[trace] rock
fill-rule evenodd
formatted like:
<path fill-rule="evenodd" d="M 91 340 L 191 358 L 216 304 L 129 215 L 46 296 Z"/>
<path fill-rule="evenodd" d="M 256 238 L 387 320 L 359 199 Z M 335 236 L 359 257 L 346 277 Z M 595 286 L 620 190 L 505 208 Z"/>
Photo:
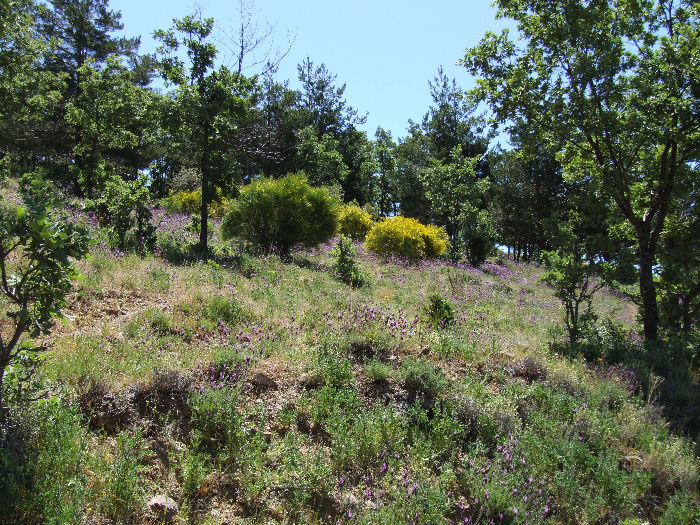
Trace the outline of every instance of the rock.
<path fill-rule="evenodd" d="M 148 507 L 153 514 L 155 514 L 158 519 L 164 519 L 166 523 L 171 523 L 173 522 L 178 511 L 178 506 L 174 500 L 164 495 L 159 495 L 152 498 L 148 503 Z"/>
<path fill-rule="evenodd" d="M 278 386 L 275 381 L 265 374 L 261 372 L 258 372 L 252 377 L 250 381 L 252 385 L 260 389 L 265 390 L 270 390 L 268 389 L 277 390 Z"/>

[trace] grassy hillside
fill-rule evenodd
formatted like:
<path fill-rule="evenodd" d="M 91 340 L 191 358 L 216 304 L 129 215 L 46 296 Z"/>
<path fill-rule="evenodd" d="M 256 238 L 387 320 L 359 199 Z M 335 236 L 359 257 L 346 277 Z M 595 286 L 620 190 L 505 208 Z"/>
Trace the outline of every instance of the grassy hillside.
<path fill-rule="evenodd" d="M 600 318 L 609 320 L 576 356 L 563 344 L 562 307 L 540 280 L 542 268 L 494 258 L 479 269 L 437 261 L 414 265 L 376 259 L 359 248 L 358 263 L 372 276 L 370 285 L 352 289 L 334 278 L 330 243 L 314 251 L 295 253 L 290 261 L 242 254 L 213 238 L 214 254 L 205 262 L 188 255 L 196 236 L 188 229 L 189 217 L 159 214 L 156 255 L 138 256 L 118 253 L 99 243 L 101 234 L 90 218 L 74 210 L 65 215 L 92 228 L 97 241 L 69 300 L 69 321 L 54 328 L 36 386 L 51 392 L 45 401 L 16 405 L 0 483 L 5 496 L 0 519 L 10 523 L 161 523 L 148 501 L 155 495 L 168 496 L 178 504 L 177 523 L 698 523 L 698 461 L 691 442 L 669 428 L 669 416 L 680 430 L 695 418 L 697 379 L 673 367 L 673 356 L 652 367 L 636 335 L 636 307 L 605 290 L 596 296 L 594 306 Z M 454 322 L 444 326 L 430 322 L 426 309 L 431 295 L 437 293 L 454 306 Z M 663 413 L 670 400 L 682 409 Z"/>

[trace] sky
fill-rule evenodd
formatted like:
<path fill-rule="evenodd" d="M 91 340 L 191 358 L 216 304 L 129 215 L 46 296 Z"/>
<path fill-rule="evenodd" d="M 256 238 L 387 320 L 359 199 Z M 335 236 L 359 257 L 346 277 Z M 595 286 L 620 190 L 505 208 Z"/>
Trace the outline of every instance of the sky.
<path fill-rule="evenodd" d="M 473 85 L 473 80 L 466 70 L 456 64 L 467 48 L 477 44 L 487 30 L 498 31 L 507 26 L 504 21 L 495 19 L 496 11 L 489 0 L 435 0 L 431 2 L 410 0 L 257 0 L 254 5 L 256 22 L 261 29 L 272 26 L 275 47 L 285 50 L 291 45 L 289 52 L 280 64 L 277 81 L 289 80 L 291 89 L 299 87 L 296 66 L 308 56 L 315 65 L 325 64 L 329 71 L 337 76 L 337 85 L 346 84 L 345 99 L 362 115 L 367 114 L 367 123 L 362 127 L 372 139 L 378 125 L 390 131 L 395 139 L 406 135 L 409 119 L 419 123 L 431 103 L 429 83 L 436 75 L 439 66 L 465 90 Z M 174 19 L 190 14 L 199 5 L 204 16 L 215 18 L 218 46 L 222 59 L 233 55 L 225 48 L 233 29 L 239 26 L 240 0 L 202 0 L 195 4 L 192 0 L 110 0 L 110 8 L 121 11 L 125 36 L 141 36 L 141 52 L 153 52 L 157 46 L 151 35 L 155 29 L 168 29 Z"/>

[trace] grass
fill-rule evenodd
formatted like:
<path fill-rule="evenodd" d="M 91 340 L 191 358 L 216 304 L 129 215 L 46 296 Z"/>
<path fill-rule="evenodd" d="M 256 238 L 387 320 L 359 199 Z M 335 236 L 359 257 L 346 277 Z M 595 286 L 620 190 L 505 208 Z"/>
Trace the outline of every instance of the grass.
<path fill-rule="evenodd" d="M 541 267 L 493 259 L 480 270 L 436 261 L 413 265 L 376 259 L 358 246 L 357 264 L 370 276 L 367 286 L 350 288 L 333 275 L 332 242 L 283 262 L 277 257 L 256 258 L 216 243 L 212 260 L 190 259 L 172 224 L 160 256 L 123 255 L 95 245 L 91 258 L 79 264 L 85 278 L 77 283 L 67 309 L 73 320 L 54 329 L 40 379 L 56 397 L 16 409 L 15 423 L 3 429 L 0 486 L 10 503 L 0 510 L 0 521 L 62 523 L 82 521 L 152 523 L 146 500 L 161 493 L 179 502 L 179 523 L 464 523 L 646 523 L 694 523 L 698 518 L 698 461 L 691 441 L 671 428 L 660 406 L 669 395 L 692 406 L 697 379 L 687 375 L 669 380 L 678 363 L 639 351 L 635 306 L 609 293 L 598 293 L 593 305 L 601 319 L 612 319 L 576 350 L 561 344 L 563 310 L 549 289 L 540 283 Z M 451 309 L 452 322 L 432 321 L 425 312 L 436 296 Z M 254 382 L 257 373 L 273 382 Z"/>

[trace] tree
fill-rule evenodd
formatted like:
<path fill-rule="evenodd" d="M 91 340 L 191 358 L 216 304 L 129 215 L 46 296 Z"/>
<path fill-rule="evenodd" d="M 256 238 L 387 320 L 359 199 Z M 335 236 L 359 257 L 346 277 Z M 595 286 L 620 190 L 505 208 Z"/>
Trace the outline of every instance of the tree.
<path fill-rule="evenodd" d="M 397 167 L 397 175 L 396 188 L 399 204 L 400 213 L 407 217 L 415 218 L 424 223 L 431 221 L 431 204 L 427 197 L 421 178 L 423 172 L 430 166 L 430 155 L 428 151 L 427 140 L 418 125 L 409 121 L 408 135 L 396 146 L 395 151 Z"/>
<path fill-rule="evenodd" d="M 110 57 L 103 69 L 97 70 L 90 60 L 80 68 L 80 91 L 68 105 L 66 121 L 82 131 L 74 150 L 75 155 L 82 158 L 81 167 L 75 177 L 88 197 L 93 198 L 96 190 L 101 190 L 110 176 L 119 173 L 125 151 L 135 150 L 144 143 L 150 128 L 154 127 L 156 121 L 153 117 L 156 96 L 151 92 L 137 85 L 134 81 L 132 73 L 116 57 Z M 145 162 L 141 163 L 137 160 L 135 168 L 144 167 Z"/>
<path fill-rule="evenodd" d="M 173 135 L 181 139 L 180 148 L 184 158 L 194 158 L 201 177 L 202 200 L 200 211 L 200 249 L 206 253 L 208 246 L 208 227 L 209 203 L 213 197 L 216 185 L 223 183 L 236 172 L 231 168 L 239 163 L 242 155 L 246 153 L 249 135 L 242 133 L 248 110 L 253 105 L 257 87 L 255 82 L 229 70 L 224 65 L 214 70 L 214 64 L 217 53 L 216 47 L 209 41 L 214 25 L 213 18 L 201 19 L 191 15 L 175 21 L 172 29 L 155 31 L 155 35 L 162 43 L 159 52 L 162 57 L 160 64 L 162 75 L 168 83 L 176 87 L 167 124 Z M 188 59 L 187 65 L 177 52 L 182 45 L 186 50 Z"/>
<path fill-rule="evenodd" d="M 577 230 L 578 222 L 575 212 L 568 222 L 558 225 L 557 248 L 551 251 L 542 252 L 543 263 L 547 270 L 543 277 L 544 281 L 554 288 L 555 295 L 563 304 L 565 308 L 565 322 L 569 337 L 569 342 L 572 346 L 578 342 L 585 328 L 595 321 L 595 315 L 592 310 L 591 300 L 593 296 L 604 284 L 601 280 L 595 281 L 595 273 L 599 266 L 586 241 L 585 237 Z"/>
<path fill-rule="evenodd" d="M 66 73 L 69 79 L 68 84 L 69 99 L 80 91 L 80 68 L 90 60 L 99 65 L 105 63 L 108 58 L 122 56 L 135 57 L 140 42 L 138 38 L 114 38 L 109 34 L 123 29 L 120 12 L 109 10 L 109 0 L 50 0 L 50 6 L 43 6 L 39 9 L 40 31 L 45 39 L 59 42 L 47 59 L 47 67 L 54 72 Z"/>
<path fill-rule="evenodd" d="M 0 210 L 0 289 L 8 306 L 6 328 L 0 336 L 0 409 L 2 409 L 2 383 L 5 372 L 9 365 L 23 353 L 35 353 L 43 347 L 34 347 L 30 340 L 22 338 L 27 335 L 34 337 L 50 331 L 54 318 L 61 317 L 61 309 L 66 305 L 65 298 L 71 288 L 71 278 L 76 275 L 71 258 L 78 259 L 87 254 L 87 237 L 83 232 L 64 222 L 52 219 L 48 206 L 27 197 L 25 206 L 5 207 Z"/>
<path fill-rule="evenodd" d="M 299 164 L 306 167 L 305 171 L 308 175 L 310 184 L 317 186 L 330 186 L 335 184 L 340 185 L 344 183 L 349 171 L 343 160 L 342 156 L 338 150 L 338 144 L 331 134 L 325 134 L 319 138 L 312 126 L 308 126 L 299 131 L 298 136 L 299 143 L 297 153 L 297 160 Z"/>
<path fill-rule="evenodd" d="M 56 119 L 62 108 L 62 93 L 65 88 L 65 79 L 43 69 L 42 65 L 49 48 L 47 43 L 37 38 L 35 7 L 31 0 L 12 0 L 0 14 L 0 156 L 0 168 L 18 175 L 24 171 L 36 169 L 38 164 L 55 157 L 56 141 Z"/>
<path fill-rule="evenodd" d="M 481 157 L 465 158 L 462 153 L 461 145 L 456 145 L 451 153 L 449 162 L 443 163 L 433 159 L 432 166 L 425 171 L 422 177 L 427 199 L 430 200 L 432 213 L 437 223 L 444 225 L 449 239 L 452 257 L 456 258 L 462 248 L 466 248 L 467 256 L 472 264 L 481 264 L 493 247 L 487 216 L 482 212 L 483 201 L 489 186 L 488 179 L 477 179 L 476 166 Z"/>
<path fill-rule="evenodd" d="M 654 341 L 658 336 L 658 312 L 654 270 L 658 246 L 670 205 L 677 196 L 675 183 L 679 172 L 698 159 L 700 140 L 700 78 L 699 6 L 688 0 L 609 1 L 605 0 L 498 0 L 499 16 L 516 20 L 523 44 L 520 48 L 511 41 L 507 31 L 499 35 L 488 33 L 478 46 L 468 51 L 462 63 L 473 73 L 481 76 L 473 93 L 490 104 L 496 122 L 524 120 L 543 139 L 564 145 L 559 155 L 566 177 L 572 180 L 589 177 L 602 196 L 614 202 L 618 212 L 631 227 L 636 239 L 639 271 L 638 279 L 645 339 Z"/>
<path fill-rule="evenodd" d="M 375 172 L 374 176 L 371 180 L 371 188 L 373 195 L 372 202 L 376 202 L 380 215 L 384 217 L 397 213 L 396 176 L 396 160 L 394 154 L 395 145 L 390 133 L 379 126 L 375 133 L 375 139 L 373 151 Z"/>

